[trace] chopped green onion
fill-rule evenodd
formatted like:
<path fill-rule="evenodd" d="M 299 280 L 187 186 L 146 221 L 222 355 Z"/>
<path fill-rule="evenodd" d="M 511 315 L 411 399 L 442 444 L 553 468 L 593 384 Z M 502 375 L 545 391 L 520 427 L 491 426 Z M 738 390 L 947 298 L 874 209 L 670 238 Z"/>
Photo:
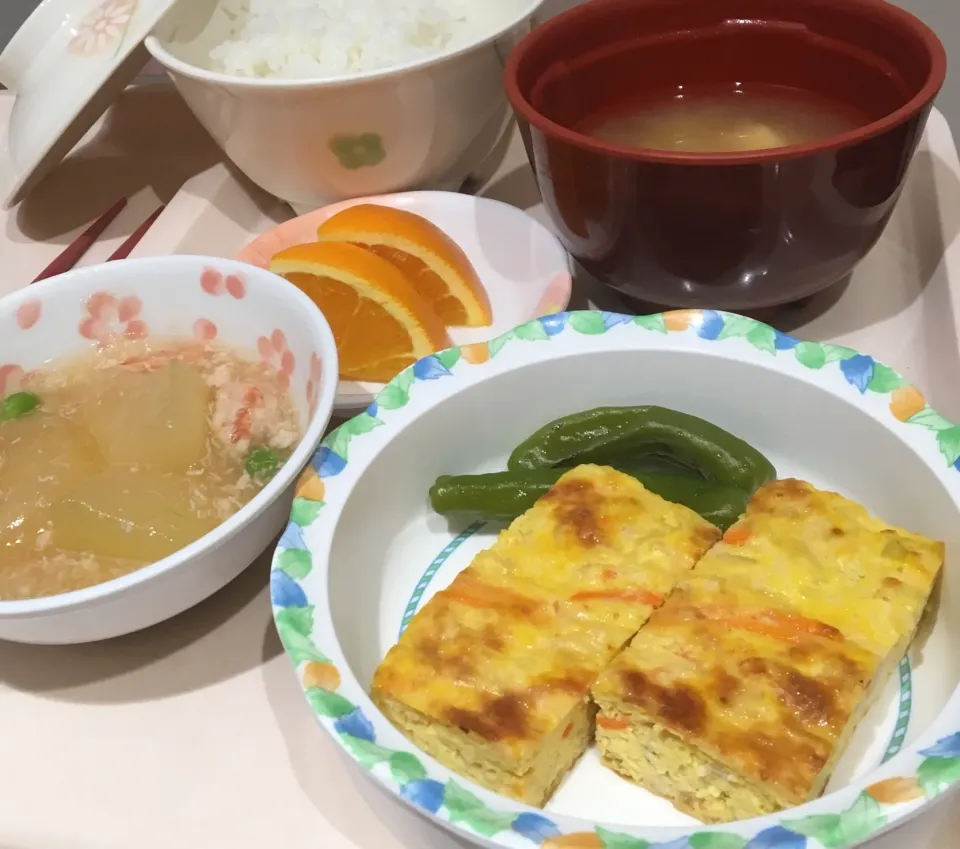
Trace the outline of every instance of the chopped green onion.
<path fill-rule="evenodd" d="M 257 480 L 267 480 L 275 474 L 281 464 L 281 458 L 278 452 L 266 447 L 258 447 L 248 455 L 245 466 L 245 470 L 250 477 Z"/>
<path fill-rule="evenodd" d="M 40 398 L 36 394 L 24 391 L 15 393 L 0 401 L 0 421 L 19 419 L 35 411 L 41 404 Z"/>

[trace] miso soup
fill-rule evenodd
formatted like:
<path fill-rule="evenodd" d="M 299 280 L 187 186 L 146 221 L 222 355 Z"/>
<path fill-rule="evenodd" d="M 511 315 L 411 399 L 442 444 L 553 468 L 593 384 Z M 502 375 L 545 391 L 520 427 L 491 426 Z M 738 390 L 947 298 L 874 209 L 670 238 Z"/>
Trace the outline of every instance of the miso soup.
<path fill-rule="evenodd" d="M 300 439 L 299 420 L 281 376 L 272 367 L 219 344 L 172 341 L 161 343 L 123 343 L 71 361 L 59 362 L 27 377 L 17 393 L 0 400 L 0 600 L 18 600 L 58 594 L 102 583 L 164 558 L 205 535 L 248 503 L 268 482 Z"/>
<path fill-rule="evenodd" d="M 754 151 L 807 143 L 851 130 L 868 122 L 870 118 L 856 113 L 847 107 L 796 89 L 773 85 L 737 86 L 723 88 L 682 86 L 596 122 L 586 131 L 596 138 L 618 144 L 665 151 L 695 153 L 728 153 Z"/>

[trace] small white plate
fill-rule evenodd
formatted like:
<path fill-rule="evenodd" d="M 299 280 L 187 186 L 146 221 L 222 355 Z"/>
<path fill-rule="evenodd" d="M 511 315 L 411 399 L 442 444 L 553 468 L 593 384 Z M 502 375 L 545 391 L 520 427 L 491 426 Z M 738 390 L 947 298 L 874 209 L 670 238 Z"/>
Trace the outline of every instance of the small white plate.
<path fill-rule="evenodd" d="M 4 207 L 10 207 L 72 149 L 143 66 L 147 56 L 140 48 L 143 40 L 177 0 L 43 0 L 0 55 L 0 83 L 16 95 L 6 138 L 0 146 L 0 196 Z"/>
<path fill-rule="evenodd" d="M 562 311 L 569 305 L 572 281 L 569 257 L 557 238 L 543 225 L 522 210 L 498 201 L 450 192 L 424 191 L 361 198 L 328 206 L 288 221 L 265 233 L 248 245 L 237 255 L 237 259 L 265 269 L 275 254 L 293 245 L 315 241 L 317 228 L 331 216 L 349 207 L 363 203 L 375 203 L 407 210 L 423 216 L 444 230 L 466 253 L 486 288 L 493 312 L 493 326 L 483 328 L 450 328 L 451 339 L 456 346 L 488 341 L 529 320 Z M 336 409 L 358 411 L 370 405 L 384 384 L 366 382 L 340 381 L 335 404 Z"/>

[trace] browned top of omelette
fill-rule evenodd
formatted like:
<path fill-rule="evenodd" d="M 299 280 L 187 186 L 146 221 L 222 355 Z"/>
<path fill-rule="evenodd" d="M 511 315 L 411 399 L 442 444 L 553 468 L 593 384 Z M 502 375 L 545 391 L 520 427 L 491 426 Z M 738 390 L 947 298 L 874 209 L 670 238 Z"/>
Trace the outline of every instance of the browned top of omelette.
<path fill-rule="evenodd" d="M 635 708 L 745 776 L 772 789 L 787 805 L 803 802 L 832 758 L 840 737 L 879 668 L 902 651 L 913 634 L 942 561 L 942 545 L 875 520 L 858 504 L 800 481 L 784 480 L 765 485 L 751 501 L 746 517 L 730 529 L 599 680 L 593 691 L 599 699 L 617 699 Z"/>
<path fill-rule="evenodd" d="M 472 564 L 422 609 L 376 671 L 373 686 L 436 720 L 474 732 L 485 740 L 505 744 L 515 757 L 531 756 L 538 742 L 557 727 L 586 693 L 600 671 L 665 599 L 679 580 L 719 536 L 719 531 L 689 509 L 665 501 L 628 476 L 604 467 L 582 466 L 568 472 L 548 494 L 500 535 L 493 547 L 479 554 Z"/>

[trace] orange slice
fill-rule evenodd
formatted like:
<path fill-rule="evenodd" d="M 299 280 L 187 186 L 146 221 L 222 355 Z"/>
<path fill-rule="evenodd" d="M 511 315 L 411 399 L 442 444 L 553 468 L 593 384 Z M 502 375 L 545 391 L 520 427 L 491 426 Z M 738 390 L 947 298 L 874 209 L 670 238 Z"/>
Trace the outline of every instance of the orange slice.
<path fill-rule="evenodd" d="M 371 204 L 359 204 L 336 214 L 319 227 L 317 235 L 320 242 L 343 241 L 360 245 L 392 263 L 403 272 L 447 326 L 485 327 L 492 325 L 492 313 L 487 293 L 475 270 L 463 250 L 441 229 L 423 217 L 405 210 Z"/>
<path fill-rule="evenodd" d="M 451 345 L 444 325 L 424 299 L 394 265 L 365 249 L 348 243 L 327 242 L 298 245 L 276 254 L 271 260 L 270 270 L 284 277 L 303 291 L 322 310 L 330 325 L 337 345 L 341 377 L 345 379 L 386 382 L 415 361 Z"/>

